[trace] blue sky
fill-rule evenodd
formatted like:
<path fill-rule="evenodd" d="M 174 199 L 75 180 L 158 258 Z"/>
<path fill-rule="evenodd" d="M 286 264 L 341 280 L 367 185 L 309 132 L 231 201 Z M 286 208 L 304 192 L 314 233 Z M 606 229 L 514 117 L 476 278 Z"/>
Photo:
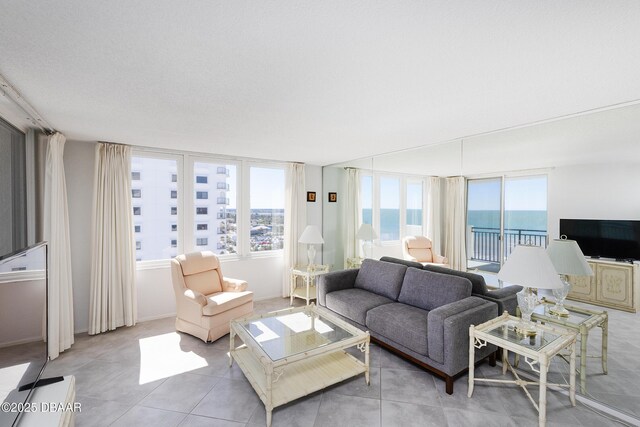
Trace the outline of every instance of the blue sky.
<path fill-rule="evenodd" d="M 250 205 L 251 209 L 284 209 L 285 174 L 285 170 L 281 169 L 255 167 L 251 167 L 250 172 Z"/>

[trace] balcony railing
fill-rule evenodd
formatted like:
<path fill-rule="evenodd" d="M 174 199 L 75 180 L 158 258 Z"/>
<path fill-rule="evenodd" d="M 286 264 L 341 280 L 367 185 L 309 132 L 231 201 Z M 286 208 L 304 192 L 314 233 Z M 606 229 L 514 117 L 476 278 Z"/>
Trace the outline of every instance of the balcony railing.
<path fill-rule="evenodd" d="M 221 182 L 218 182 L 217 185 L 217 189 L 221 189 L 229 191 L 230 187 L 228 183 Z"/>
<path fill-rule="evenodd" d="M 500 230 L 496 228 L 471 227 L 470 232 L 468 246 L 468 258 L 472 260 L 489 262 L 500 263 L 499 255 L 500 241 Z M 517 245 L 525 244 L 537 246 L 546 247 L 547 243 L 547 231 L 522 229 L 504 229 L 504 257 L 506 259 Z"/>
<path fill-rule="evenodd" d="M 224 167 L 218 167 L 217 170 L 217 174 L 222 175 L 230 176 L 230 172 L 228 168 Z"/>

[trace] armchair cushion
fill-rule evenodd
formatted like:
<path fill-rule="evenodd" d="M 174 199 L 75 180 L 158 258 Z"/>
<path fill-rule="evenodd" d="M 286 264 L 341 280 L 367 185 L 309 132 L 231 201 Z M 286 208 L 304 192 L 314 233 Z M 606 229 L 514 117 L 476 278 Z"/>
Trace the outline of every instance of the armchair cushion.
<path fill-rule="evenodd" d="M 235 292 L 221 292 L 207 296 L 207 304 L 203 308 L 201 313 L 205 316 L 213 316 L 252 301 L 253 297 L 253 293 L 249 291 L 239 291 Z"/>
<path fill-rule="evenodd" d="M 184 276 L 184 280 L 187 287 L 200 293 L 205 295 L 222 291 L 222 286 L 219 279 L 219 276 L 216 270 L 210 270 L 194 274 Z"/>

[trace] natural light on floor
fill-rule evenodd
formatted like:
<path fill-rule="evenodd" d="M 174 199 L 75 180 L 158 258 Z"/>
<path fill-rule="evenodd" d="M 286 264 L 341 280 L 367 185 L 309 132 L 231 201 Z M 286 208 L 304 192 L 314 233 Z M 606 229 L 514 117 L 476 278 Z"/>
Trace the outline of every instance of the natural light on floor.
<path fill-rule="evenodd" d="M 139 384 L 144 384 L 208 366 L 207 361 L 202 357 L 189 350 L 183 350 L 180 345 L 181 336 L 175 332 L 139 339 L 140 355 L 141 356 Z"/>

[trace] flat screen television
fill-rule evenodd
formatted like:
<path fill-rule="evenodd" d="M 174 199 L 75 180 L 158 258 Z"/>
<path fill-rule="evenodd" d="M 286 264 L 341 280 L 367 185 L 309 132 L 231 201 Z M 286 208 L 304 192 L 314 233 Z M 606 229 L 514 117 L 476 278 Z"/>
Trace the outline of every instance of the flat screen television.
<path fill-rule="evenodd" d="M 640 220 L 607 220 L 585 219 L 560 219 L 560 235 L 576 241 L 585 255 L 596 258 L 600 257 L 621 260 L 640 260 Z"/>
<path fill-rule="evenodd" d="M 47 328 L 47 244 L 43 242 L 8 254 L 0 257 L 0 400 L 9 410 L 0 410 L 0 426 L 16 426 L 19 420 L 20 411 L 31 396 L 34 388 L 47 382 L 40 378 L 48 360 L 48 350 L 46 342 Z"/>

